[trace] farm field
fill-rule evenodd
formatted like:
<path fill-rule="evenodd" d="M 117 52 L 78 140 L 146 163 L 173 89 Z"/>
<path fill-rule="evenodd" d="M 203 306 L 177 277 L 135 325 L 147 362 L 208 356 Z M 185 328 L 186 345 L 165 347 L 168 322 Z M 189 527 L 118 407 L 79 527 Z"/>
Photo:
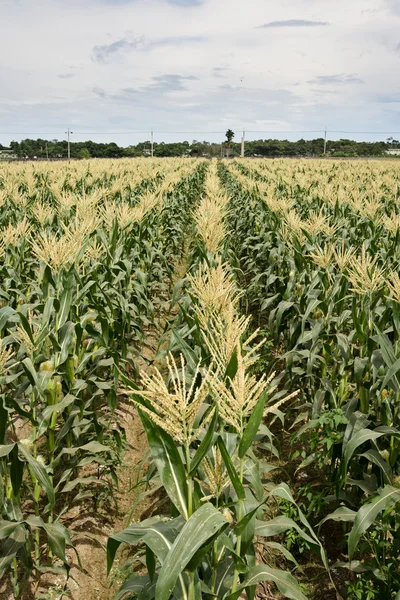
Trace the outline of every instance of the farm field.
<path fill-rule="evenodd" d="M 382 599 L 400 597 L 400 539 L 398 509 L 400 502 L 400 162 L 389 161 L 146 159 L 0 165 L 0 598 L 30 598 L 198 600 L 202 598 Z"/>

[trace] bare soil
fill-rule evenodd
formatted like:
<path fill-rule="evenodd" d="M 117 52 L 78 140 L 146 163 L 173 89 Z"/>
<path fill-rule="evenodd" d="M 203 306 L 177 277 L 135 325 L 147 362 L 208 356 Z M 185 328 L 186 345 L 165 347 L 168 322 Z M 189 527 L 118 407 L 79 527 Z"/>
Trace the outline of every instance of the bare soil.
<path fill-rule="evenodd" d="M 129 524 L 127 520 L 131 521 L 139 518 L 141 513 L 146 507 L 142 503 L 135 509 L 130 517 L 134 503 L 140 490 L 134 488 L 139 475 L 138 467 L 148 449 L 146 437 L 138 415 L 133 404 L 124 403 L 120 410 L 121 418 L 121 423 L 126 429 L 128 448 L 124 456 L 123 462 L 118 471 L 119 488 L 115 493 L 115 509 L 108 516 L 101 514 L 79 514 L 69 526 L 77 532 L 81 531 L 82 535 L 76 534 L 73 539 L 83 567 L 81 571 L 75 553 L 69 552 L 72 567 L 71 571 L 70 598 L 74 600 L 108 600 L 114 597 L 120 583 L 117 576 L 113 586 L 107 574 L 106 554 L 104 550 L 109 536 L 123 529 Z M 86 536 L 87 532 L 91 533 L 91 539 Z"/>

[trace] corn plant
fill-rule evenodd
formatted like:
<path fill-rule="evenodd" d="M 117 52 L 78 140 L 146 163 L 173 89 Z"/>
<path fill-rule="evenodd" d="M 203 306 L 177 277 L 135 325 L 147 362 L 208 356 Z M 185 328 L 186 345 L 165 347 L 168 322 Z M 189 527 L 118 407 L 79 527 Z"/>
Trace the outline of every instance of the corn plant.
<path fill-rule="evenodd" d="M 68 579 L 69 567 L 65 557 L 65 545 L 72 545 L 71 535 L 63 525 L 65 516 L 72 506 L 84 506 L 96 513 L 99 492 L 103 487 L 118 486 L 117 469 L 123 455 L 125 434 L 116 415 L 119 365 L 129 362 L 132 374 L 143 343 L 145 330 L 155 324 L 158 315 L 155 306 L 168 287 L 172 261 L 179 255 L 185 233 L 187 208 L 196 200 L 196 189 L 202 182 L 204 165 L 171 161 L 166 168 L 154 173 L 144 168 L 138 180 L 129 164 L 110 172 L 93 163 L 88 170 L 56 165 L 53 171 L 42 171 L 40 166 L 25 171 L 0 174 L 0 201 L 4 203 L 1 219 L 5 243 L 1 246 L 0 268 L 4 283 L 1 293 L 0 324 L 0 443 L 1 577 L 8 573 L 17 599 L 33 577 L 37 587 L 42 573 L 62 570 L 54 561 L 62 560 L 64 574 Z"/>
<path fill-rule="evenodd" d="M 116 598 L 121 598 L 129 593 L 148 598 L 200 598 L 204 596 L 235 599 L 246 590 L 247 597 L 254 598 L 257 584 L 262 581 L 273 581 L 284 596 L 291 598 L 305 598 L 295 579 L 290 573 L 265 565 L 256 565 L 255 535 L 270 536 L 294 527 L 325 557 L 324 552 L 303 514 L 296 505 L 287 485 L 263 485 L 263 472 L 269 468 L 255 456 L 255 440 L 272 442 L 273 435 L 262 423 L 264 416 L 276 411 L 292 397 L 276 391 L 274 376 L 258 378 L 250 372 L 260 345 L 253 345 L 254 335 L 245 335 L 250 319 L 238 314 L 239 295 L 232 279 L 216 256 L 224 237 L 224 210 L 210 208 L 209 213 L 221 220 L 210 224 L 202 216 L 203 205 L 208 203 L 207 195 L 194 216 L 199 238 L 195 240 L 191 255 L 192 272 L 188 278 L 188 297 L 176 298 L 181 308 L 172 330 L 170 347 L 176 354 L 180 351 L 180 360 L 171 353 L 167 358 L 168 373 L 166 379 L 157 369 L 153 377 L 143 373 L 141 387 L 124 377 L 127 389 L 137 406 L 143 423 L 160 480 L 171 503 L 171 514 L 168 518 L 159 516 L 131 526 L 108 540 L 108 565 L 110 570 L 120 543 L 145 546 L 147 575 L 135 574 L 126 581 Z M 279 497 L 293 504 L 306 531 L 298 527 L 292 519 L 264 519 L 266 507 L 270 508 Z M 215 187 L 207 180 L 208 194 Z M 277 543 L 275 547 L 287 555 L 287 551 Z M 218 196 L 217 205 L 222 208 L 224 201 Z"/>
<path fill-rule="evenodd" d="M 281 161 L 269 166 L 244 161 L 220 167 L 220 177 L 231 197 L 228 228 L 233 242 L 228 251 L 229 260 L 238 273 L 244 290 L 243 307 L 258 315 L 259 323 L 271 333 L 279 350 L 274 359 L 285 362 L 287 381 L 302 389 L 306 401 L 297 408 L 295 441 L 303 443 L 303 449 L 295 452 L 303 459 L 299 469 L 319 468 L 319 495 L 325 490 L 326 502 L 318 505 L 325 507 L 331 503 L 345 502 L 349 510 L 356 511 L 371 497 L 379 499 L 386 486 L 395 483 L 398 469 L 397 373 L 398 319 L 398 175 L 394 167 L 327 163 L 318 169 L 297 163 L 291 166 Z M 380 528 L 377 511 L 374 526 Z M 328 424 L 337 419 L 333 428 Z"/>

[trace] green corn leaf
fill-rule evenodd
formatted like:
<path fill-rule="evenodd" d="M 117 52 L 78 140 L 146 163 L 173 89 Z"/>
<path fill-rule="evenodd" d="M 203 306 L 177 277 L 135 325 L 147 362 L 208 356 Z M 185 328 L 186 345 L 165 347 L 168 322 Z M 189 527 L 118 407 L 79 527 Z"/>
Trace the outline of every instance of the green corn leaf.
<path fill-rule="evenodd" d="M 300 571 L 302 571 L 301 567 L 291 552 L 281 544 L 277 542 L 273 542 L 272 541 L 268 542 L 263 542 L 263 546 L 267 548 L 271 548 L 273 552 L 277 551 L 283 555 L 286 559 L 292 562 L 297 566 Z"/>
<path fill-rule="evenodd" d="M 46 302 L 43 310 L 42 317 L 42 327 L 48 325 L 50 321 L 53 314 L 54 304 L 55 298 L 53 297 L 49 297 Z"/>
<path fill-rule="evenodd" d="M 19 495 L 23 477 L 24 465 L 23 461 L 20 460 L 18 452 L 18 447 L 16 443 L 9 454 L 11 462 L 10 476 L 14 497 L 19 499 Z"/>
<path fill-rule="evenodd" d="M 156 596 L 158 600 L 169 600 L 178 578 L 194 555 L 209 539 L 214 537 L 217 532 L 226 528 L 228 523 L 217 509 L 210 503 L 206 503 L 197 510 L 189 519 L 176 539 L 164 562 L 160 571 L 156 587 Z"/>
<path fill-rule="evenodd" d="M 7 324 L 7 323 L 10 319 L 18 314 L 14 309 L 8 306 L 4 307 L 5 308 L 0 309 L 0 333 L 4 328 Z"/>
<path fill-rule="evenodd" d="M 154 598 L 155 590 L 155 582 L 151 583 L 149 578 L 146 574 L 142 576 L 134 576 L 129 578 L 121 587 L 119 591 L 115 597 L 115 600 L 120 600 L 128 594 L 142 594 L 142 598 L 150 599 Z"/>
<path fill-rule="evenodd" d="M 345 449 L 344 454 L 344 470 L 347 471 L 348 464 L 356 449 L 361 445 L 366 442 L 375 440 L 384 435 L 384 432 L 375 431 L 368 429 L 362 429 L 359 430 L 355 433 L 348 442 Z"/>
<path fill-rule="evenodd" d="M 278 517 L 265 521 L 256 520 L 255 529 L 255 534 L 259 536 L 268 537 L 272 537 L 280 534 L 290 529 L 295 529 L 304 540 L 315 545 L 315 539 L 311 538 L 308 534 L 304 532 L 294 520 L 284 516 L 278 516 Z"/>
<path fill-rule="evenodd" d="M 31 517 L 26 520 L 26 523 L 33 529 L 40 528 L 44 530 L 46 534 L 50 549 L 54 555 L 58 557 L 62 561 L 66 564 L 65 548 L 66 550 L 66 543 L 70 542 L 69 534 L 65 527 L 58 523 L 46 523 L 39 517 Z"/>
<path fill-rule="evenodd" d="M 225 378 L 229 378 L 232 382 L 236 374 L 238 366 L 237 351 L 236 347 L 234 350 L 227 366 L 225 374 Z"/>
<path fill-rule="evenodd" d="M 0 520 L 0 540 L 4 539 L 8 537 L 19 527 L 20 527 L 21 523 L 4 520 Z"/>
<path fill-rule="evenodd" d="M 6 434 L 8 423 L 8 411 L 5 405 L 4 400 L 3 398 L 0 398 L 0 444 L 5 444 L 6 440 Z"/>
<path fill-rule="evenodd" d="M 390 366 L 387 372 L 382 384 L 382 388 L 385 388 L 389 382 L 391 382 L 394 377 L 395 379 L 395 384 L 397 385 L 394 385 L 395 390 L 399 389 L 398 388 L 398 381 L 397 374 L 400 370 L 400 358 L 399 358 Z"/>
<path fill-rule="evenodd" d="M 81 450 L 83 450 L 91 453 L 110 452 L 111 448 L 100 443 L 95 441 L 92 441 L 78 448 Z"/>
<path fill-rule="evenodd" d="M 182 516 L 164 523 L 154 518 L 143 521 L 141 524 L 130 526 L 121 532 L 116 534 L 109 538 L 107 546 L 107 558 L 108 572 L 110 572 L 117 551 L 122 542 L 131 545 L 136 545 L 141 541 L 145 542 L 158 558 L 161 563 L 163 563 L 177 536 L 185 523 Z"/>
<path fill-rule="evenodd" d="M 68 394 L 61 401 L 54 405 L 50 405 L 46 407 L 43 411 L 42 415 L 42 419 L 39 425 L 38 431 L 38 435 L 43 435 L 47 429 L 48 423 L 51 417 L 54 412 L 62 412 L 76 400 L 75 396 Z"/>
<path fill-rule="evenodd" d="M 230 557 L 218 563 L 216 574 L 215 588 L 214 589 L 215 593 L 215 597 L 220 598 L 230 591 L 232 587 L 234 571 L 234 564 Z"/>
<path fill-rule="evenodd" d="M 390 484 L 392 480 L 392 470 L 390 466 L 382 457 L 378 451 L 374 450 L 369 450 L 357 456 L 366 458 L 372 463 L 379 467 L 384 477 L 385 483 Z"/>
<path fill-rule="evenodd" d="M 172 339 L 176 345 L 177 349 L 182 353 L 188 366 L 193 369 L 195 369 L 199 361 L 198 357 L 194 351 L 185 340 L 177 329 L 172 329 Z"/>
<path fill-rule="evenodd" d="M 270 568 L 266 565 L 259 565 L 250 569 L 244 580 L 235 593 L 225 596 L 225 600 L 236 600 L 240 596 L 242 591 L 246 588 L 255 585 L 264 581 L 271 581 L 276 585 L 280 593 L 285 597 L 294 600 L 307 600 L 306 596 L 302 593 L 301 589 L 296 580 L 291 574 L 285 571 Z"/>
<path fill-rule="evenodd" d="M 253 442 L 263 417 L 264 407 L 267 395 L 265 390 L 261 395 L 256 405 L 253 410 L 246 427 L 241 438 L 238 451 L 239 458 L 243 458 L 249 448 Z"/>
<path fill-rule="evenodd" d="M 381 332 L 379 328 L 375 325 L 377 332 L 377 340 L 381 347 L 382 356 L 387 366 L 390 370 L 396 362 L 396 356 L 392 345 L 388 337 Z M 390 379 L 391 379 L 395 390 L 397 393 L 400 389 L 400 383 L 397 376 L 396 372 L 394 372 Z"/>
<path fill-rule="evenodd" d="M 400 489 L 398 489 L 388 485 L 381 490 L 378 497 L 375 498 L 372 502 L 362 506 L 356 515 L 353 527 L 349 535 L 348 544 L 348 548 L 349 560 L 351 560 L 355 551 L 361 535 L 369 528 L 376 518 L 378 514 L 390 506 L 395 504 L 400 501 Z"/>
<path fill-rule="evenodd" d="M 20 453 L 23 457 L 28 463 L 33 474 L 41 486 L 46 492 L 50 505 L 54 507 L 55 501 L 55 494 L 53 486 L 51 480 L 44 467 L 38 463 L 34 457 L 26 450 L 22 444 L 18 444 L 18 448 Z"/>
<path fill-rule="evenodd" d="M 9 566 L 18 552 L 23 548 L 26 542 L 27 536 L 25 527 L 23 525 L 16 523 L 12 531 L 8 528 L 8 533 L 4 542 L 2 542 L 0 549 L 0 579 L 4 576 Z M 2 520 L 0 523 L 0 536 L 2 536 L 2 530 L 5 531 Z"/>
<path fill-rule="evenodd" d="M 231 458 L 224 442 L 220 435 L 217 442 L 228 473 L 232 484 L 240 501 L 245 499 L 245 491 L 243 486 L 238 476 L 236 469 L 233 464 Z"/>
<path fill-rule="evenodd" d="M 280 497 L 288 501 L 296 507 L 298 514 L 300 520 L 303 525 L 308 531 L 313 541 L 312 543 L 319 547 L 319 549 L 322 561 L 328 572 L 329 572 L 329 567 L 327 558 L 325 550 L 307 519 L 295 501 L 290 491 L 289 487 L 285 483 L 281 483 L 273 488 L 269 493 L 271 495 Z"/>
<path fill-rule="evenodd" d="M 14 448 L 15 447 L 15 443 L 11 444 L 5 445 L 0 445 L 0 458 L 2 458 L 8 456 Z"/>
<path fill-rule="evenodd" d="M 21 362 L 30 382 L 33 387 L 35 387 L 40 388 L 40 384 L 37 372 L 36 371 L 31 359 L 28 357 Z"/>
<path fill-rule="evenodd" d="M 282 318 L 284 313 L 291 308 L 294 304 L 294 302 L 282 300 L 279 304 L 277 308 L 276 315 L 276 322 L 275 326 L 277 331 L 279 330 L 281 323 Z"/>
<path fill-rule="evenodd" d="M 197 468 L 200 463 L 209 451 L 213 444 L 214 440 L 214 435 L 215 431 L 218 421 L 218 411 L 216 406 L 212 419 L 208 425 L 207 431 L 204 437 L 190 463 L 190 475 L 193 475 Z"/>
<path fill-rule="evenodd" d="M 153 582 L 155 574 L 156 565 L 156 561 L 154 553 L 148 545 L 146 545 L 146 566 L 150 579 L 151 582 Z"/>
<path fill-rule="evenodd" d="M 152 455 L 162 482 L 171 500 L 182 515 L 186 520 L 189 518 L 187 502 L 187 486 L 185 469 L 175 443 L 171 437 L 164 431 L 160 428 L 154 425 L 148 417 L 139 409 L 139 412 L 146 432 Z"/>
<path fill-rule="evenodd" d="M 254 457 L 248 456 L 243 462 L 243 477 L 245 481 L 249 484 L 253 493 L 255 494 L 257 501 L 261 502 L 263 498 L 264 492 L 264 487 L 260 475 L 260 462 Z"/>
<path fill-rule="evenodd" d="M 69 354 L 73 351 L 72 344 L 74 339 L 75 331 L 75 325 L 71 322 L 66 322 L 63 326 L 59 331 L 60 352 L 59 363 L 60 365 L 64 363 L 67 359 Z"/>
<path fill-rule="evenodd" d="M 65 324 L 68 319 L 69 314 L 72 301 L 72 289 L 71 288 L 67 289 L 64 289 L 60 300 L 60 304 L 57 316 L 57 331 Z"/>
<path fill-rule="evenodd" d="M 329 514 L 324 518 L 320 521 L 319 526 L 320 526 L 324 523 L 329 520 L 349 522 L 353 522 L 355 519 L 357 513 L 347 507 L 341 506 L 332 513 Z"/>
<path fill-rule="evenodd" d="M 22 312 L 18 312 L 18 316 L 22 327 L 24 329 L 28 336 L 31 342 L 35 345 L 35 341 L 32 334 L 32 330 L 29 322 L 27 318 Z"/>

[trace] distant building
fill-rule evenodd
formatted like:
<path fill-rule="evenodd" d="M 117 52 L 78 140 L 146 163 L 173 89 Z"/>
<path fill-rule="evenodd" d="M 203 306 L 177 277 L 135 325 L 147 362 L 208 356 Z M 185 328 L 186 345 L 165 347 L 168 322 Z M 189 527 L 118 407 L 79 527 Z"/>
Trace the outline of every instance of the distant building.
<path fill-rule="evenodd" d="M 16 156 L 10 148 L 6 148 L 2 147 L 4 148 L 0 148 L 0 160 L 12 159 L 16 158 Z"/>
<path fill-rule="evenodd" d="M 391 156 L 400 156 L 400 148 L 392 148 L 394 149 L 390 149 L 386 150 L 385 154 Z"/>

